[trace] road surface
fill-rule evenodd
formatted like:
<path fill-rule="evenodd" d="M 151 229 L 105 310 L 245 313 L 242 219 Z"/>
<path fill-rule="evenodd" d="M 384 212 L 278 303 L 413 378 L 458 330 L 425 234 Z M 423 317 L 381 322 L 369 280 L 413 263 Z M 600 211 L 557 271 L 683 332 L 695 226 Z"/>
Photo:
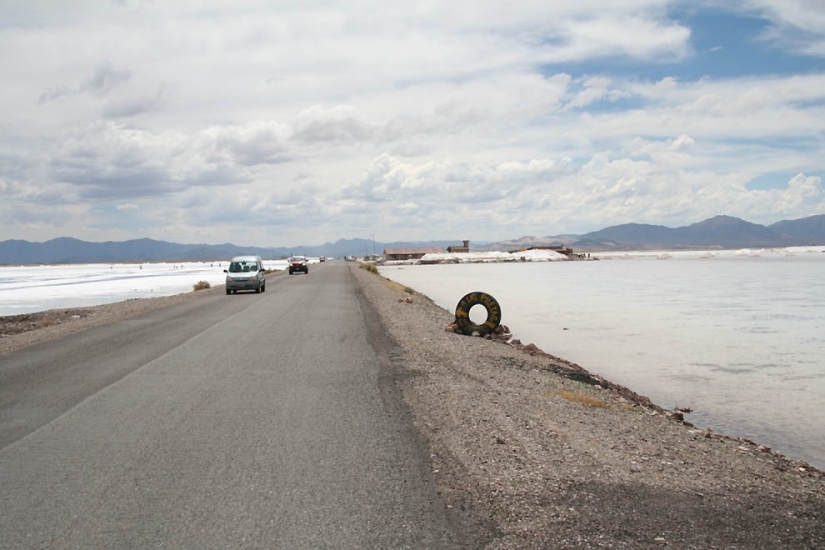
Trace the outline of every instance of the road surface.
<path fill-rule="evenodd" d="M 312 266 L 309 275 L 278 275 L 268 280 L 266 293 L 209 296 L 0 357 L 0 548 L 290 548 L 452 548 L 460 545 L 434 488 L 426 454 L 400 402 L 393 379 L 392 348 L 357 289 L 346 265 L 335 262 Z"/>

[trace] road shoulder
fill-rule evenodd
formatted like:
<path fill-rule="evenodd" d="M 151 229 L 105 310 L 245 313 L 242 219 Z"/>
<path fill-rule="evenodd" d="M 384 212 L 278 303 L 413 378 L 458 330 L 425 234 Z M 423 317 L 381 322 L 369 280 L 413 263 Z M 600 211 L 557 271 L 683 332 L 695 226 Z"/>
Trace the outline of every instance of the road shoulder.
<path fill-rule="evenodd" d="M 404 374 L 397 383 L 417 429 L 429 447 L 436 486 L 448 509 L 461 510 L 466 525 L 475 523 L 487 533 L 486 548 L 812 548 L 825 547 L 825 481 L 822 473 L 803 463 L 791 461 L 751 442 L 724 437 L 683 424 L 645 399 L 597 377 L 568 376 L 576 367 L 540 353 L 531 355 L 502 344 L 444 331 L 454 317 L 424 296 L 407 294 L 401 287 L 352 264 L 351 271 L 397 347 L 394 364 L 402 365 Z"/>

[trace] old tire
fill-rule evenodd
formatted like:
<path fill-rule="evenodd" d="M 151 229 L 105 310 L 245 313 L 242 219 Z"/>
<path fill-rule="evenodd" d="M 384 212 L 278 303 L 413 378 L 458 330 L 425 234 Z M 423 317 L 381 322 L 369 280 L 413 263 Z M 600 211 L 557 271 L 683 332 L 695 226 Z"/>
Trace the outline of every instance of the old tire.
<path fill-rule="evenodd" d="M 499 325 L 501 321 L 501 309 L 496 299 L 487 293 L 477 291 L 465 295 L 459 302 L 456 308 L 455 315 L 455 320 L 458 327 L 458 331 L 466 335 L 475 335 L 482 336 L 492 333 Z M 487 315 L 486 321 L 479 325 L 472 322 L 469 317 L 470 310 L 476 305 L 480 305 L 485 308 Z"/>

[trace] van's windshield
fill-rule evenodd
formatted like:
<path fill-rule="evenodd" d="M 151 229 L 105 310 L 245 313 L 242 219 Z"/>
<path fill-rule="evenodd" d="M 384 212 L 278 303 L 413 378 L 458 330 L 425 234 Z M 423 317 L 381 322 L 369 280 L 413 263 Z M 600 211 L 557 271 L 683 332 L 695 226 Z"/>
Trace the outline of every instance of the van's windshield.
<path fill-rule="evenodd" d="M 231 262 L 229 268 L 229 272 L 234 273 L 246 272 L 253 271 L 257 271 L 257 264 L 254 262 Z"/>

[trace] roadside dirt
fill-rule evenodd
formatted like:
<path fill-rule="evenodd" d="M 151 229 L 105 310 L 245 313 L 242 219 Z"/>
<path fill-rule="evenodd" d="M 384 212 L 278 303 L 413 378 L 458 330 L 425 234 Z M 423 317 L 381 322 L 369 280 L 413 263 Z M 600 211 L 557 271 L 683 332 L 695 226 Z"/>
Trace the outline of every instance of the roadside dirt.
<path fill-rule="evenodd" d="M 528 344 L 515 346 L 447 331 L 455 317 L 421 294 L 409 295 L 403 288 L 363 269 L 350 268 L 398 347 L 399 384 L 417 429 L 429 442 L 434 478 L 444 502 L 460 525 L 473 527 L 487 550 L 518 549 L 825 549 L 825 481 L 822 472 L 746 440 L 720 435 L 682 423 L 683 411 L 665 411 L 646 398 Z"/>

